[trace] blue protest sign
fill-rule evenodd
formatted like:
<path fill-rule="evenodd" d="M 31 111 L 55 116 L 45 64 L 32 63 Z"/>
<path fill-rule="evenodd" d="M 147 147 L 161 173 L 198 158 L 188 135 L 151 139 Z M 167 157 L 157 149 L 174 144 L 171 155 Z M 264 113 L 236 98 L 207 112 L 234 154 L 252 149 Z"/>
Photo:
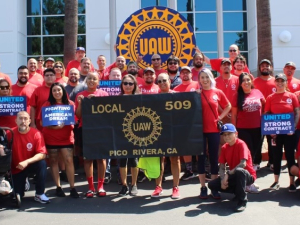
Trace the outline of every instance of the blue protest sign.
<path fill-rule="evenodd" d="M 20 111 L 26 111 L 27 103 L 26 96 L 1 96 L 0 99 L 0 116 L 9 116 L 18 115 L 16 114 Z"/>
<path fill-rule="evenodd" d="M 105 91 L 111 96 L 120 95 L 121 91 L 120 87 L 121 81 L 122 80 L 102 80 L 99 82 L 99 86 L 101 90 Z"/>
<path fill-rule="evenodd" d="M 53 106 L 43 107 L 42 110 L 42 119 L 43 125 L 44 127 L 48 126 L 52 126 L 59 125 L 62 123 L 64 123 L 64 125 L 73 125 L 75 124 L 74 111 L 74 106 L 70 105 L 55 105 Z"/>
<path fill-rule="evenodd" d="M 295 129 L 294 118 L 294 114 L 292 113 L 288 113 L 290 114 L 268 114 L 262 115 L 261 124 L 261 131 L 263 135 L 280 134 L 285 134 L 294 133 Z"/>

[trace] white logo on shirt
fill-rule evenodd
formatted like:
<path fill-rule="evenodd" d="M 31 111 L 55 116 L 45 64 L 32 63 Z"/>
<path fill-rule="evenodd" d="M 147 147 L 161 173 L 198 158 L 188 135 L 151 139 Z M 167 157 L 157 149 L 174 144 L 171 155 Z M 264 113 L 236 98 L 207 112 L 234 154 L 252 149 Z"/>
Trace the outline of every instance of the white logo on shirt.
<path fill-rule="evenodd" d="M 236 85 L 234 84 L 231 85 L 232 90 L 236 90 Z"/>
<path fill-rule="evenodd" d="M 212 98 L 216 103 L 218 100 L 218 96 L 216 94 L 212 96 Z"/>
<path fill-rule="evenodd" d="M 276 88 L 274 86 L 272 89 L 273 94 L 274 93 L 276 92 Z"/>
<path fill-rule="evenodd" d="M 299 86 L 297 84 L 292 84 L 293 89 L 295 89 Z"/>
<path fill-rule="evenodd" d="M 27 146 L 27 151 L 32 151 L 32 147 L 33 147 L 32 143 L 27 143 L 26 148 Z"/>
<path fill-rule="evenodd" d="M 195 88 L 191 88 L 190 91 L 190 92 L 194 92 L 195 90 Z"/>
<path fill-rule="evenodd" d="M 290 104 L 292 103 L 292 99 L 289 98 L 285 101 Z"/>

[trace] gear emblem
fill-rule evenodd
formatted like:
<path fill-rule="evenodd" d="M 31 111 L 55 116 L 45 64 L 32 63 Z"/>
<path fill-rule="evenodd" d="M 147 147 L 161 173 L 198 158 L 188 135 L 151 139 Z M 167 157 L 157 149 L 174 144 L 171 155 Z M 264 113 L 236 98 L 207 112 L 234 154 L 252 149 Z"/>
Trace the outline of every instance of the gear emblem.
<path fill-rule="evenodd" d="M 140 68 L 145 68 L 151 66 L 151 58 L 153 54 L 159 54 L 161 57 L 162 68 L 167 69 L 167 59 L 172 55 L 177 56 L 180 60 L 180 66 L 188 66 L 192 64 L 193 55 L 195 52 L 194 48 L 195 46 L 195 39 L 193 29 L 185 18 L 175 10 L 164 7 L 157 6 L 155 7 L 149 7 L 141 9 L 133 13 L 123 24 L 119 31 L 116 44 L 117 44 L 117 55 L 123 55 L 128 63 L 131 60 L 136 61 L 139 55 L 144 56 L 139 64 Z"/>

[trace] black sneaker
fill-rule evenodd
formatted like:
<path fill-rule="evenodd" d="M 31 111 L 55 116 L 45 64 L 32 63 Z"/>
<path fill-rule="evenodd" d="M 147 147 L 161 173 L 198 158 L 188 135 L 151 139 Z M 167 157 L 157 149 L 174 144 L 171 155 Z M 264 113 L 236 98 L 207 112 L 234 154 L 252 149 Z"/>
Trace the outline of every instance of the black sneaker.
<path fill-rule="evenodd" d="M 300 181 L 298 177 L 295 181 L 295 183 L 296 189 L 299 185 L 300 187 Z"/>
<path fill-rule="evenodd" d="M 70 191 L 70 197 L 75 198 L 79 198 L 79 194 L 77 192 L 75 188 L 71 188 Z"/>
<path fill-rule="evenodd" d="M 57 187 L 56 190 L 56 196 L 59 197 L 65 197 L 66 196 L 62 188 L 61 187 Z"/>
<path fill-rule="evenodd" d="M 138 183 L 141 183 L 147 179 L 147 178 L 144 173 L 145 172 L 139 172 L 137 180 Z"/>
<path fill-rule="evenodd" d="M 290 184 L 289 188 L 289 192 L 296 192 L 296 186 L 294 184 Z"/>
<path fill-rule="evenodd" d="M 246 209 L 247 201 L 248 200 L 239 200 L 238 202 L 235 210 L 238 212 L 241 212 L 245 210 Z"/>
<path fill-rule="evenodd" d="M 126 196 L 128 193 L 128 186 L 123 185 L 121 191 L 119 192 L 119 196 Z"/>
<path fill-rule="evenodd" d="M 270 187 L 270 189 L 275 190 L 279 190 L 280 186 L 278 182 L 274 182 Z"/>
<path fill-rule="evenodd" d="M 111 180 L 112 179 L 110 175 L 106 175 L 108 176 L 105 176 L 104 180 L 104 184 L 108 184 Z"/>
<path fill-rule="evenodd" d="M 194 173 L 190 171 L 186 171 L 182 176 L 180 179 L 180 180 L 184 180 L 185 181 L 193 178 L 196 177 Z"/>

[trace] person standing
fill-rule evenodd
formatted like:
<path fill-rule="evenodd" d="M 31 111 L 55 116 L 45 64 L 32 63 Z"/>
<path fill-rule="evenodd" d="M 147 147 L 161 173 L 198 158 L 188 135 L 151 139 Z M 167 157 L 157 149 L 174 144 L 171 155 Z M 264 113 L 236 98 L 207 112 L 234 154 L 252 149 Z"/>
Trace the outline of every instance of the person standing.
<path fill-rule="evenodd" d="M 283 71 L 287 78 L 287 82 L 289 91 L 293 93 L 300 90 L 300 80 L 294 77 L 295 69 L 296 71 L 296 66 L 294 62 L 287 62 L 284 67 L 283 70 Z"/>
<path fill-rule="evenodd" d="M 202 52 L 196 52 L 193 57 L 193 68 L 191 69 L 192 75 L 192 79 L 193 81 L 197 81 L 198 83 L 198 77 L 199 73 L 204 67 L 204 56 Z"/>
<path fill-rule="evenodd" d="M 43 85 L 44 80 L 43 76 L 36 71 L 37 69 L 37 61 L 33 58 L 31 58 L 28 60 L 27 67 L 29 70 L 29 78 L 28 82 L 37 86 L 39 86 L 38 87 Z"/>
<path fill-rule="evenodd" d="M 55 82 L 58 82 L 64 85 L 65 86 L 66 86 L 68 82 L 68 78 L 69 77 L 65 76 L 65 68 L 62 62 L 60 61 L 56 61 L 53 68 L 55 72 L 56 78 Z"/>
<path fill-rule="evenodd" d="M 42 75 L 45 69 L 44 66 L 44 57 L 41 56 L 37 58 L 37 71 L 36 69 L 37 73 L 38 73 Z"/>
<path fill-rule="evenodd" d="M 106 63 L 106 59 L 104 55 L 99 55 L 97 59 L 97 63 L 98 67 L 97 73 L 99 74 L 99 80 L 103 80 L 104 78 L 104 74 Z"/>
<path fill-rule="evenodd" d="M 159 88 L 154 82 L 156 77 L 154 69 L 150 67 L 146 67 L 144 71 L 144 83 L 139 85 L 139 88 L 142 94 L 157 94 L 159 92 Z"/>
<path fill-rule="evenodd" d="M 171 89 L 173 89 L 177 86 L 182 83 L 182 81 L 180 77 L 179 69 L 179 65 L 180 61 L 178 57 L 174 56 L 170 56 L 167 60 L 167 70 L 169 77 L 171 81 Z"/>

